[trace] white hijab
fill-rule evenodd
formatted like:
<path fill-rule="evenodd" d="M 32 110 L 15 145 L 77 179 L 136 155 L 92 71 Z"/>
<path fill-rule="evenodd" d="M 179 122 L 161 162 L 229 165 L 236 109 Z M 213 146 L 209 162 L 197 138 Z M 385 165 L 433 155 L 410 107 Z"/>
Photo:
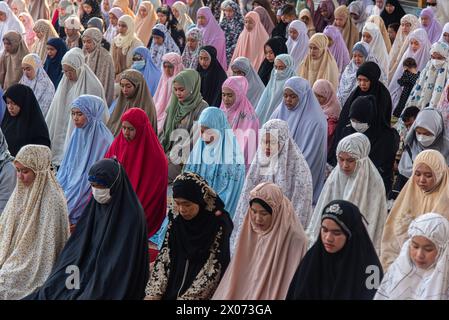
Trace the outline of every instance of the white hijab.
<path fill-rule="evenodd" d="M 85 94 L 89 94 L 97 96 L 101 98 L 106 102 L 103 86 L 94 73 L 85 62 L 84 54 L 80 48 L 72 48 L 63 57 L 61 64 L 70 66 L 76 70 L 78 78 L 76 82 L 70 81 L 64 74 L 60 83 L 56 91 L 55 96 L 50 106 L 46 119 L 50 136 L 53 156 L 52 161 L 55 165 L 60 165 L 64 155 L 65 147 L 69 143 L 74 126 L 70 116 L 71 105 L 73 101 L 81 95 Z M 105 108 L 104 113 L 104 121 L 106 124 L 109 117 L 109 112 Z"/>
<path fill-rule="evenodd" d="M 388 74 L 388 70 L 389 64 L 389 57 L 387 49 L 382 35 L 379 28 L 376 24 L 370 22 L 366 22 L 362 32 L 367 32 L 371 35 L 372 39 L 370 43 L 371 54 L 377 58 L 379 62 L 379 66 L 381 69 L 382 73 Z"/>
<path fill-rule="evenodd" d="M 309 50 L 309 42 L 308 31 L 307 27 L 304 22 L 298 20 L 294 20 L 289 24 L 288 29 L 294 29 L 298 32 L 298 36 L 296 40 L 293 40 L 289 35 L 287 40 L 286 45 L 288 49 L 288 54 L 290 54 L 294 61 L 295 69 L 299 66 L 307 55 Z"/>
<path fill-rule="evenodd" d="M 354 133 L 342 139 L 339 143 L 336 151 L 337 155 L 343 152 L 349 153 L 356 161 L 356 167 L 353 173 L 349 176 L 342 171 L 338 165 L 333 169 L 326 182 L 313 213 L 311 221 L 307 228 L 306 233 L 313 244 L 320 232 L 322 212 L 328 203 L 333 200 L 339 199 L 349 201 L 357 206 L 362 214 L 368 222 L 367 229 L 369 235 L 378 253 L 380 250 L 380 243 L 383 229 L 387 216 L 387 206 L 384 183 L 377 169 L 370 159 L 369 156 L 371 146 L 368 137 L 361 133 Z"/>
<path fill-rule="evenodd" d="M 6 21 L 2 22 L 0 22 L 0 55 L 4 50 L 3 37 L 7 32 L 12 31 L 16 31 L 22 35 L 26 34 L 25 33 L 25 29 L 21 21 L 15 15 L 10 8 L 6 2 L 0 2 L 0 12 L 4 12 L 6 16 Z"/>
<path fill-rule="evenodd" d="M 427 213 L 416 218 L 410 225 L 408 231 L 408 235 L 409 239 L 403 244 L 400 254 L 389 268 L 383 279 L 374 299 L 379 300 L 449 300 L 449 221 L 444 217 L 437 213 Z M 428 239 L 436 246 L 438 253 L 435 263 L 426 270 L 419 269 L 412 260 L 409 253 L 412 238 L 418 236 L 422 236 Z"/>

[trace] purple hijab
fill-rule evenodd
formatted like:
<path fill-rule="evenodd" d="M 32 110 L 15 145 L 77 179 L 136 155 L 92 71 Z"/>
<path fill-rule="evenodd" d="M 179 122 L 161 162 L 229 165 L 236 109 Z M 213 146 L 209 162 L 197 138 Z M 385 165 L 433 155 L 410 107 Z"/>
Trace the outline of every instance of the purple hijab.
<path fill-rule="evenodd" d="M 339 29 L 333 25 L 329 25 L 325 27 L 323 34 L 324 33 L 328 38 L 332 39 L 332 44 L 329 48 L 330 53 L 332 54 L 335 59 L 337 63 L 340 74 L 341 75 L 350 61 L 349 53 L 345 42 Z"/>
<path fill-rule="evenodd" d="M 327 25 L 332 25 L 334 21 L 335 17 L 334 16 L 335 7 L 332 0 L 321 0 L 317 9 L 314 13 L 313 20 L 314 25 L 317 33 L 322 32 Z M 325 9 L 328 13 L 327 17 L 323 17 L 321 14 L 321 10 L 322 10 Z"/>
<path fill-rule="evenodd" d="M 429 39 L 431 43 L 432 44 L 438 41 L 441 35 L 442 31 L 442 27 L 435 17 L 435 16 L 434 12 L 432 8 L 426 8 L 421 11 L 420 16 L 421 17 L 425 16 L 429 18 L 430 20 L 430 25 L 426 27 L 422 26 L 426 31 L 428 35 Z"/>
<path fill-rule="evenodd" d="M 203 16 L 206 18 L 207 24 L 204 26 L 197 25 L 200 30 L 201 30 L 203 38 L 203 46 L 209 45 L 214 47 L 217 51 L 217 59 L 220 63 L 224 70 L 227 70 L 226 47 L 226 41 L 224 31 L 220 27 L 212 13 L 211 9 L 208 7 L 201 7 L 197 12 L 197 16 Z"/>

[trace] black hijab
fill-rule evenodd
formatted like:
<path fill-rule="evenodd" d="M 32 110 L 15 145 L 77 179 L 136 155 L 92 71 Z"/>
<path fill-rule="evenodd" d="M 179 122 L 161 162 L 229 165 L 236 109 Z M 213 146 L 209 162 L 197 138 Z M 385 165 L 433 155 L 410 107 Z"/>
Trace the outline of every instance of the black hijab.
<path fill-rule="evenodd" d="M 396 8 L 395 9 L 392 14 L 390 14 L 384 9 L 381 13 L 381 18 L 382 18 L 384 22 L 387 29 L 389 25 L 393 23 L 400 23 L 401 18 L 406 14 L 406 13 L 402 7 L 398 0 L 386 0 L 385 5 L 389 4 L 394 6 Z"/>
<path fill-rule="evenodd" d="M 168 283 L 163 299 L 173 300 L 177 298 L 178 294 L 182 295 L 191 285 L 211 254 L 210 250 L 220 229 L 223 231 L 220 248 L 220 253 L 216 258 L 221 266 L 221 276 L 223 275 L 230 260 L 230 256 L 229 241 L 233 226 L 228 213 L 224 211 L 224 204 L 220 198 L 201 176 L 195 173 L 189 172 L 184 172 L 176 178 L 173 184 L 173 198 L 183 198 L 196 204 L 200 207 L 198 215 L 190 220 L 186 220 L 180 215 L 174 218 L 169 233 L 168 243 L 170 250 L 170 260 L 171 262 Z M 214 213 L 218 210 L 222 210 L 223 214 L 217 217 Z M 186 262 L 188 259 L 188 270 L 186 271 Z"/>
<path fill-rule="evenodd" d="M 90 19 L 95 17 L 102 18 L 102 16 L 100 6 L 98 1 L 96 0 L 84 0 L 83 3 L 84 4 L 91 6 L 92 10 L 93 11 L 89 14 L 85 13 L 82 14 L 80 21 L 84 28 L 87 29 L 88 27 L 88 23 Z"/>
<path fill-rule="evenodd" d="M 360 75 L 364 76 L 370 80 L 370 87 L 368 91 L 364 93 L 358 85 L 352 92 L 345 103 L 340 114 L 339 122 L 336 128 L 333 142 L 328 154 L 328 162 L 333 166 L 335 166 L 337 161 L 335 153 L 339 142 L 344 136 L 344 131 L 347 126 L 350 125 L 350 119 L 349 114 L 350 108 L 355 99 L 361 96 L 373 95 L 376 102 L 376 114 L 378 125 L 381 125 L 390 127 L 391 116 L 392 112 L 392 103 L 390 94 L 388 90 L 379 80 L 381 75 L 381 71 L 378 65 L 374 62 L 369 61 L 362 64 L 356 72 L 357 77 Z"/>
<path fill-rule="evenodd" d="M 199 63 L 196 70 L 200 73 L 201 80 L 201 93 L 205 101 L 211 106 L 220 107 L 221 104 L 222 86 L 227 77 L 226 73 L 220 64 L 217 59 L 217 50 L 212 46 L 202 46 L 198 52 L 205 51 L 209 54 L 211 61 L 209 68 L 205 70 Z"/>
<path fill-rule="evenodd" d="M 123 167 L 114 159 L 104 159 L 95 163 L 89 171 L 89 181 L 98 183 L 110 188 L 111 201 L 106 204 L 100 204 L 92 197 L 78 223 L 74 232 L 69 239 L 58 259 L 50 276 L 42 286 L 24 299 L 53 300 L 89 300 L 97 299 L 106 300 L 143 299 L 149 276 L 148 243 L 145 216 L 144 211 Z M 80 290 L 71 290 L 66 288 L 66 280 L 69 276 L 66 272 L 66 268 L 73 265 L 79 267 L 80 283 Z"/>
<path fill-rule="evenodd" d="M 20 113 L 13 118 L 6 109 L 1 125 L 1 128 L 5 136 L 11 155 L 15 156 L 23 145 L 33 144 L 44 145 L 49 147 L 51 146 L 48 129 L 40 107 L 32 89 L 27 86 L 20 84 L 15 84 L 7 89 L 3 96 L 4 102 L 7 97 L 20 107 Z"/>
<path fill-rule="evenodd" d="M 302 260 L 291 283 L 287 296 L 287 300 L 372 300 L 377 290 L 367 288 L 366 282 L 370 274 L 366 274 L 368 266 L 376 266 L 380 272 L 379 277 L 379 284 L 383 276 L 383 270 L 371 240 L 364 225 L 361 214 L 358 208 L 350 202 L 342 200 L 333 200 L 323 209 L 321 222 L 325 219 L 332 219 L 342 230 L 346 237 L 346 243 L 340 251 L 331 254 L 326 251 L 320 235 L 315 243 Z"/>
<path fill-rule="evenodd" d="M 63 74 L 62 66 L 61 62 L 68 49 L 65 42 L 60 38 L 52 38 L 47 41 L 47 45 L 54 47 L 57 51 L 55 57 L 51 58 L 47 56 L 44 66 L 44 68 L 55 87 L 57 89 L 60 81 L 61 81 Z"/>
<path fill-rule="evenodd" d="M 264 47 L 269 46 L 272 50 L 276 58 L 277 55 L 289 53 L 284 39 L 278 36 L 275 37 L 271 38 L 265 43 Z M 268 84 L 274 65 L 274 61 L 270 62 L 265 58 L 262 63 L 258 70 L 258 74 L 265 86 Z"/>

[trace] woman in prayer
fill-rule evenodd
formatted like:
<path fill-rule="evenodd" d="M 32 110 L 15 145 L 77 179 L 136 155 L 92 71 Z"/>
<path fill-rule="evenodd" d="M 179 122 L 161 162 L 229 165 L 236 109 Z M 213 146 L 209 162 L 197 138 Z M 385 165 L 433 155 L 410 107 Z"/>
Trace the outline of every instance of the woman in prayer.
<path fill-rule="evenodd" d="M 156 109 L 157 117 L 157 126 L 159 133 L 162 131 L 165 121 L 167 115 L 166 110 L 172 93 L 173 81 L 176 76 L 184 69 L 181 56 L 176 53 L 168 53 L 163 56 L 162 61 L 162 75 L 156 90 L 154 97 L 154 101 Z"/>
<path fill-rule="evenodd" d="M 264 7 L 260 6 L 255 6 L 252 11 L 256 12 L 259 16 L 262 24 L 266 31 L 268 35 L 271 35 L 274 28 L 275 28 L 275 24 L 277 24 L 277 22 L 276 18 L 273 22 L 271 15 L 270 14 Z"/>
<path fill-rule="evenodd" d="M 69 236 L 68 211 L 63 191 L 57 182 L 51 168 L 51 150 L 46 146 L 30 144 L 20 149 L 15 158 L 14 165 L 17 171 L 17 184 L 0 218 L 0 275 L 3 280 L 0 284 L 0 299 L 5 300 L 14 300 L 21 299 L 28 295 L 43 284 L 51 273 L 57 260 L 60 255 Z"/>
<path fill-rule="evenodd" d="M 203 45 L 212 46 L 216 49 L 217 53 L 217 59 L 224 70 L 227 70 L 226 49 L 226 39 L 224 31 L 220 27 L 214 17 L 210 8 L 208 7 L 201 7 L 197 12 L 197 26 L 202 33 L 202 37 Z M 237 52 L 237 47 L 236 49 L 234 52 Z"/>
<path fill-rule="evenodd" d="M 449 299 L 449 271 L 448 267 L 449 259 L 448 243 L 449 239 L 449 223 L 447 218 L 437 213 L 427 213 L 418 217 L 412 222 L 408 228 L 407 240 L 402 246 L 399 256 L 391 265 L 386 273 L 374 298 L 376 300 L 445 300 Z"/>
<path fill-rule="evenodd" d="M 65 32 L 66 35 L 65 40 L 67 47 L 69 50 L 76 47 L 81 48 L 82 48 L 81 32 L 85 30 L 81 23 L 78 17 L 76 16 L 70 16 L 70 17 L 66 19 L 64 24 Z"/>
<path fill-rule="evenodd" d="M 75 128 L 71 137 L 56 177 L 62 188 L 66 197 L 69 214 L 69 218 L 72 230 L 76 226 L 90 199 L 91 191 L 90 184 L 86 174 L 92 165 L 99 160 L 103 158 L 113 140 L 113 136 L 102 120 L 104 111 L 107 107 L 101 98 L 91 95 L 81 95 L 72 102 L 71 115 Z"/>
<path fill-rule="evenodd" d="M 255 154 L 258 143 L 257 140 L 258 136 L 259 122 L 253 106 L 247 98 L 248 82 L 244 76 L 231 76 L 223 83 L 222 90 L 222 102 L 220 108 L 224 113 L 229 124 L 233 130 L 239 144 L 241 152 L 244 158 L 246 170 L 251 164 Z"/>
<path fill-rule="evenodd" d="M 190 69 L 185 69 L 178 74 L 173 80 L 173 91 L 166 110 L 167 115 L 162 132 L 160 134 L 160 140 L 169 161 L 169 170 L 168 168 L 169 183 L 171 183 L 182 170 L 183 165 L 187 160 L 188 152 L 183 152 L 183 150 L 191 151 L 191 141 L 194 131 L 198 129 L 193 125 L 198 119 L 202 111 L 208 106 L 207 102 L 203 100 L 200 89 L 201 85 L 201 79 L 197 71 Z M 183 140 L 176 136 L 172 137 L 173 132 L 178 129 L 185 130 L 190 133 L 190 139 Z"/>
<path fill-rule="evenodd" d="M 19 16 L 20 13 L 28 12 L 28 6 L 25 0 L 14 0 L 10 1 L 6 1 L 11 3 L 9 4 L 12 11 L 16 16 Z"/>
<path fill-rule="evenodd" d="M 195 24 L 188 14 L 188 6 L 182 1 L 177 1 L 173 3 L 172 8 L 173 16 L 175 17 L 178 22 L 177 26 L 178 30 L 183 31 L 185 36 L 190 28 L 195 26 Z"/>
<path fill-rule="evenodd" d="M 155 132 L 151 126 L 147 115 L 142 109 L 136 108 L 131 108 L 124 113 L 121 118 L 121 131 L 114 141 L 105 155 L 105 158 L 116 158 L 123 167 L 144 209 L 147 224 L 148 238 L 152 237 L 159 229 L 166 215 L 167 187 L 167 160 Z"/>
<path fill-rule="evenodd" d="M 147 232 L 144 211 L 123 167 L 116 160 L 104 159 L 95 163 L 88 172 L 88 178 L 91 185 L 93 194 L 75 229 L 58 258 L 50 275 L 42 286 L 24 299 L 30 300 L 136 300 L 143 299 L 145 292 L 145 286 L 148 280 L 149 270 Z M 74 290 L 66 285 L 68 266 L 78 266 L 79 272 L 80 289 Z"/>
<path fill-rule="evenodd" d="M 270 182 L 264 182 L 255 187 L 250 194 L 249 208 L 244 220 L 236 248 L 229 265 L 212 299 L 227 300 L 266 300 L 285 299 L 289 287 L 297 266 L 306 253 L 307 249 L 307 239 L 302 226 L 291 202 L 283 193 L 280 187 Z"/>
<path fill-rule="evenodd" d="M 293 58 L 287 54 L 280 54 L 275 59 L 273 72 L 271 73 L 271 77 L 259 100 L 255 109 L 257 115 L 259 119 L 259 125 L 262 126 L 269 120 L 273 112 L 279 104 L 282 98 L 284 85 L 287 80 L 295 75 Z"/>
<path fill-rule="evenodd" d="M 41 61 L 46 61 L 47 55 L 47 45 L 49 40 L 53 38 L 58 38 L 58 34 L 54 28 L 49 21 L 45 20 L 39 20 L 35 22 L 33 29 L 36 34 L 36 40 L 31 50 L 30 51 L 39 55 Z"/>
<path fill-rule="evenodd" d="M 252 66 L 248 58 L 244 57 L 239 57 L 231 63 L 230 68 L 234 76 L 244 76 L 247 80 L 248 84 L 247 97 L 254 109 L 256 106 L 265 88 L 265 86 L 260 78 L 257 73 Z"/>
<path fill-rule="evenodd" d="M 37 54 L 32 53 L 25 56 L 22 60 L 22 65 L 23 75 L 19 82 L 20 84 L 24 84 L 32 89 L 35 96 L 41 109 L 42 113 L 45 117 L 47 113 L 55 93 L 55 89 L 53 84 L 51 80 L 43 68 L 42 62 Z"/>
<path fill-rule="evenodd" d="M 282 120 L 274 119 L 268 121 L 262 128 L 259 133 L 258 146 L 257 153 L 247 173 L 241 196 L 233 219 L 234 225 L 234 229 L 231 238 L 231 251 L 235 252 L 238 238 L 250 207 L 250 192 L 258 185 L 264 182 L 271 182 L 277 185 L 285 196 L 292 202 L 295 213 L 303 226 L 308 225 L 312 214 L 312 194 L 313 190 L 312 177 L 309 167 L 304 157 L 289 132 L 288 123 Z"/>
<path fill-rule="evenodd" d="M 400 3 L 396 0 L 386 0 L 385 3 L 384 9 L 381 11 L 380 16 L 384 22 L 386 26 L 388 26 L 393 23 L 400 23 L 402 17 L 406 15 L 406 14 L 403 8 Z M 378 15 L 380 15 L 377 13 L 373 13 Z"/>
<path fill-rule="evenodd" d="M 439 212 L 447 219 L 449 215 L 449 171 L 446 160 L 442 154 L 435 150 L 424 150 L 414 159 L 412 178 L 407 182 L 397 198 L 388 216 L 383 233 L 381 247 L 381 260 L 384 270 L 389 270 L 389 266 L 393 263 L 400 254 L 401 248 L 406 241 L 407 235 L 407 231 L 412 221 L 422 215 L 429 212 Z"/>
<path fill-rule="evenodd" d="M 236 138 L 223 111 L 216 107 L 208 107 L 202 111 L 198 120 L 199 129 L 201 137 L 197 140 L 191 153 L 184 167 L 184 171 L 196 173 L 204 178 L 220 197 L 225 205 L 225 209 L 229 214 L 232 219 L 240 196 L 244 181 L 245 173 L 244 159 Z"/>
<path fill-rule="evenodd" d="M 107 42 L 111 44 L 113 43 L 115 37 L 117 36 L 118 32 L 118 21 L 120 17 L 124 15 L 122 10 L 117 7 L 113 7 L 115 8 L 111 8 L 108 15 L 109 19 L 109 25 L 104 34 L 104 37 Z"/>
<path fill-rule="evenodd" d="M 78 12 L 77 5 L 73 4 L 71 0 L 60 0 L 58 7 L 58 18 L 53 26 L 61 38 L 65 38 L 66 37 L 65 28 L 65 21 L 70 17 L 77 16 Z"/>
<path fill-rule="evenodd" d="M 359 31 L 356 26 L 352 20 L 347 6 L 343 5 L 336 8 L 334 12 L 335 18 L 333 25 L 340 29 L 341 33 L 346 45 L 348 51 L 350 52 L 359 39 Z"/>
<path fill-rule="evenodd" d="M 227 0 L 221 3 L 221 9 L 223 13 L 223 18 L 220 23 L 220 28 L 224 31 L 226 40 L 226 48 L 227 66 L 230 63 L 240 35 L 244 29 L 244 19 L 241 13 L 240 8 L 238 4 L 232 0 Z"/>
<path fill-rule="evenodd" d="M 185 172 L 176 178 L 173 184 L 173 195 L 175 206 L 169 213 L 170 219 L 163 244 L 155 263 L 146 291 L 146 300 L 208 300 L 212 297 L 230 261 L 229 239 L 232 229 L 232 222 L 226 212 L 218 216 L 214 214 L 218 210 L 224 211 L 224 204 L 218 195 L 201 176 L 195 173 Z"/>
<path fill-rule="evenodd" d="M 332 0 L 321 0 L 319 3 L 317 10 L 314 13 L 313 22 L 316 29 L 316 32 L 320 33 L 324 31 L 325 27 L 334 23 L 334 14 L 335 8 L 334 4 Z"/>
<path fill-rule="evenodd" d="M 231 61 L 233 61 L 238 57 L 243 56 L 248 58 L 251 62 L 254 68 L 254 69 L 258 70 L 262 63 L 264 59 L 264 44 L 268 41 L 269 37 L 260 21 L 260 18 L 258 14 L 254 12 L 250 12 L 245 15 L 245 27 L 239 36 Z"/>
<path fill-rule="evenodd" d="M 326 117 L 307 80 L 295 76 L 287 80 L 284 85 L 283 92 L 283 100 L 273 113 L 270 119 L 280 119 L 287 122 L 292 137 L 295 141 L 305 158 L 310 168 L 312 174 L 313 186 L 313 204 L 316 204 L 324 184 L 327 148 L 327 126 Z"/>
<path fill-rule="evenodd" d="M 366 21 L 368 17 L 368 15 L 366 11 L 366 5 L 363 0 L 357 0 L 351 2 L 348 7 L 350 14 L 352 20 L 356 26 L 359 32 L 360 33 L 361 33 Z"/>
<path fill-rule="evenodd" d="M 205 46 L 200 49 L 199 56 L 199 62 L 197 70 L 200 75 L 201 79 L 201 94 L 204 99 L 209 105 L 214 106 L 220 106 L 222 95 L 221 88 L 223 84 L 227 77 L 226 73 L 221 66 L 217 59 L 217 53 L 214 47 L 210 46 Z"/>
<path fill-rule="evenodd" d="M 30 144 L 44 145 L 50 148 L 50 141 L 48 129 L 38 103 L 32 89 L 29 87 L 21 84 L 17 84 L 12 86 L 5 91 L 3 98 L 7 105 L 7 110 L 4 115 L 3 120 L 1 124 L 1 128 L 8 144 L 8 148 L 12 156 L 15 156 L 23 146 Z"/>
<path fill-rule="evenodd" d="M 31 52 L 31 50 L 36 39 L 36 35 L 33 29 L 34 25 L 34 22 L 29 14 L 30 13 L 23 12 L 25 13 L 21 13 L 18 17 L 24 26 L 25 30 L 24 39 L 25 37 L 25 42 L 27 46 L 27 47 Z"/>
<path fill-rule="evenodd" d="M 85 58 L 81 49 L 77 48 L 73 48 L 66 53 L 62 60 L 64 75 L 56 91 L 55 95 L 45 119 L 47 123 L 52 144 L 52 150 L 53 156 L 52 161 L 54 165 L 59 166 L 74 128 L 74 123 L 70 121 L 70 113 L 72 102 L 82 94 L 89 94 L 94 95 L 105 100 L 105 95 L 103 86 L 94 73 L 85 62 Z M 103 117 L 104 122 L 108 121 L 109 115 L 108 110 L 104 110 Z"/>
<path fill-rule="evenodd" d="M 313 21 L 312 14 L 310 10 L 306 8 L 306 9 L 301 10 L 299 14 L 299 20 L 303 21 L 306 25 L 307 27 L 309 39 L 310 38 L 316 33 L 316 30 Z"/>
<path fill-rule="evenodd" d="M 50 19 L 50 9 L 47 3 L 49 1 L 45 0 L 30 0 L 28 1 L 29 5 L 29 11 L 34 20 L 42 19 L 46 19 L 46 20 Z"/>
<path fill-rule="evenodd" d="M 328 47 L 329 43 L 327 36 L 321 33 L 318 33 L 313 35 L 309 42 L 309 52 L 306 57 L 297 69 L 297 74 L 301 77 L 309 81 L 309 82 L 312 87 L 316 80 L 321 79 L 325 79 L 329 81 L 333 84 L 334 88 L 338 88 L 339 78 L 340 73 L 339 72 L 338 66 Z"/>
<path fill-rule="evenodd" d="M 0 2 L 0 17 L 3 17 L 0 20 L 0 54 L 2 54 L 5 49 L 3 39 L 6 34 L 12 31 L 16 31 L 17 33 L 21 35 L 25 34 L 25 29 L 23 25 L 16 15 L 12 11 L 7 3 L 3 1 L 4 2 Z"/>
<path fill-rule="evenodd" d="M 13 163 L 14 158 L 11 155 L 8 149 L 8 145 L 1 129 L 0 130 L 0 217 L 16 185 L 17 176 L 17 172 L 15 167 Z"/>
<path fill-rule="evenodd" d="M 381 17 L 378 15 L 372 15 L 368 17 L 367 22 L 374 23 L 379 29 L 385 44 L 388 53 L 390 52 L 391 48 L 391 41 L 385 24 Z"/>
<path fill-rule="evenodd" d="M 20 80 L 23 74 L 21 66 L 22 60 L 29 52 L 25 42 L 20 34 L 15 31 L 10 31 L 4 35 L 2 40 L 5 49 L 0 57 L 0 86 L 5 90 L 12 85 L 19 83 Z"/>
<path fill-rule="evenodd" d="M 113 7 L 117 7 L 120 8 L 125 15 L 129 15 L 134 21 L 135 16 L 132 10 L 129 5 L 130 5 L 129 1 L 127 0 L 114 0 L 113 3 Z"/>
<path fill-rule="evenodd" d="M 334 58 L 338 66 L 339 74 L 342 74 L 350 61 L 349 53 L 346 47 L 344 40 L 340 31 L 337 27 L 331 25 L 324 28 L 323 34 L 327 36 L 329 43 L 329 51 Z"/>
<path fill-rule="evenodd" d="M 60 38 L 53 38 L 47 41 L 46 50 L 48 54 L 44 65 L 44 69 L 48 75 L 54 86 L 56 91 L 63 76 L 62 60 L 68 50 L 66 45 L 64 41 Z"/>
<path fill-rule="evenodd" d="M 167 3 L 156 10 L 158 18 L 158 24 L 164 25 L 167 30 L 168 35 L 172 38 L 174 42 L 176 47 L 178 47 L 178 50 L 182 52 L 184 49 L 186 41 L 185 34 L 183 28 L 179 25 L 178 21 L 174 16 L 170 6 Z"/>
<path fill-rule="evenodd" d="M 114 97 L 114 72 L 115 72 L 113 60 L 111 54 L 106 49 L 101 46 L 102 34 L 97 28 L 87 28 L 82 35 L 83 46 L 83 50 L 85 54 L 86 63 L 95 74 L 104 87 L 105 91 L 107 106 L 111 105 Z"/>
<path fill-rule="evenodd" d="M 117 30 L 118 32 L 112 43 L 111 52 L 113 58 L 115 69 L 115 78 L 117 82 L 121 73 L 125 70 L 131 68 L 133 61 L 132 62 L 134 49 L 140 46 L 143 46 L 143 44 L 137 37 L 135 33 L 135 28 L 134 19 L 128 15 L 124 15 L 119 18 Z"/>
<path fill-rule="evenodd" d="M 157 132 L 157 119 L 156 112 L 153 100 L 145 81 L 145 79 L 141 73 L 136 70 L 130 69 L 123 72 L 120 77 L 120 85 L 121 89 L 120 94 L 114 105 L 111 109 L 113 108 L 110 119 L 107 123 L 108 128 L 110 129 L 114 136 L 117 136 L 120 132 L 122 126 L 121 121 L 122 116 L 128 109 L 136 107 L 144 110 L 148 117 L 154 131 Z"/>
<path fill-rule="evenodd" d="M 426 8 L 421 11 L 420 16 L 420 21 L 421 25 L 426 31 L 429 37 L 431 44 L 433 44 L 438 41 L 442 33 L 442 27 L 436 18 L 435 15 L 434 11 L 430 8 Z"/>
<path fill-rule="evenodd" d="M 168 53 L 173 52 L 180 54 L 180 50 L 166 28 L 163 24 L 158 23 L 153 27 L 152 32 L 152 43 L 151 41 L 150 51 L 153 62 L 157 68 L 161 68 L 162 60 L 162 56 Z"/>
<path fill-rule="evenodd" d="M 202 32 L 197 28 L 193 26 L 186 34 L 187 42 L 184 50 L 182 54 L 182 61 L 185 68 L 196 69 L 198 65 L 198 57 L 200 49 L 203 45 L 202 36 Z"/>
<path fill-rule="evenodd" d="M 161 71 L 162 67 L 158 68 L 153 62 L 150 51 L 145 47 L 141 46 L 134 49 L 133 63 L 132 68 L 141 72 L 144 78 L 148 88 L 152 97 L 155 95 L 161 76 Z"/>
<path fill-rule="evenodd" d="M 288 49 L 288 54 L 292 57 L 296 67 L 301 64 L 305 57 L 307 56 L 309 44 L 309 38 L 307 34 L 307 27 L 302 21 L 298 20 L 294 20 L 289 24 L 288 29 L 288 37 L 286 45 Z"/>
<path fill-rule="evenodd" d="M 196 22 L 197 20 L 197 13 L 200 8 L 204 7 L 204 4 L 202 0 L 187 0 L 186 2 L 188 9 L 188 14 L 192 21 Z"/>
<path fill-rule="evenodd" d="M 341 106 L 337 98 L 333 85 L 329 81 L 322 79 L 320 79 L 315 82 L 312 89 L 327 119 L 327 145 L 329 150 L 332 144 L 336 127 L 337 126 L 341 110 Z"/>
<path fill-rule="evenodd" d="M 339 143 L 337 149 L 338 164 L 332 171 L 327 179 L 320 196 L 310 223 L 307 229 L 307 234 L 310 240 L 316 239 L 320 232 L 321 226 L 321 214 L 328 203 L 335 199 L 340 199 L 348 201 L 355 204 L 368 222 L 367 231 L 374 245 L 376 252 L 380 252 L 380 245 L 383 229 L 387 216 L 387 205 L 385 189 L 383 181 L 376 167 L 369 157 L 371 146 L 368 137 L 361 133 L 356 132 L 342 139 Z M 377 191 L 371 194 L 371 190 Z"/>
<path fill-rule="evenodd" d="M 371 52 L 378 60 L 378 64 L 382 72 L 386 73 L 389 67 L 389 57 L 388 53 L 387 48 L 380 32 L 379 27 L 375 24 L 371 22 L 367 22 L 363 28 L 362 33 L 362 40 L 370 45 Z"/>
<path fill-rule="evenodd" d="M 96 0 L 83 0 L 83 2 L 80 11 L 82 12 L 80 16 L 80 21 L 83 27 L 86 29 L 88 28 L 88 23 L 91 18 L 96 17 L 100 18 L 102 16 L 99 2 Z"/>
<path fill-rule="evenodd" d="M 138 13 L 135 19 L 135 24 L 136 34 L 138 38 L 142 41 L 145 47 L 149 44 L 151 34 L 149 31 L 154 27 L 157 22 L 157 16 L 153 6 L 150 1 L 143 1 L 140 5 L 138 9 Z"/>
<path fill-rule="evenodd" d="M 258 75 L 262 82 L 266 86 L 270 80 L 274 66 L 275 59 L 278 55 L 283 54 L 288 54 L 288 48 L 286 44 L 285 39 L 278 36 L 268 39 L 266 42 L 263 49 L 265 54 L 262 62 L 258 70 Z M 293 56 L 291 56 L 295 66 L 296 63 Z M 257 70 L 256 68 L 253 69 Z"/>
<path fill-rule="evenodd" d="M 374 247 L 364 224 L 363 215 L 356 205 L 344 200 L 334 200 L 327 204 L 322 211 L 320 233 L 316 241 L 300 262 L 289 288 L 286 300 L 372 300 L 377 289 L 367 285 L 367 267 L 372 268 L 380 281 L 383 276 L 383 271 Z"/>

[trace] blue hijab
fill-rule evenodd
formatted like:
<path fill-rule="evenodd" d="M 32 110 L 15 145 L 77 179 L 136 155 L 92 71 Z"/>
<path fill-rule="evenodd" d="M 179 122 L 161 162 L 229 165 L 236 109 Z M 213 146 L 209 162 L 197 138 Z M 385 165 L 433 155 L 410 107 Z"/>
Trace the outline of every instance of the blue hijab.
<path fill-rule="evenodd" d="M 102 120 L 105 104 L 101 98 L 91 95 L 82 95 L 72 102 L 72 109 L 77 108 L 86 116 L 87 121 L 84 127 L 80 128 L 75 128 L 73 132 L 62 162 L 57 175 L 57 179 L 64 191 L 67 201 L 70 223 L 76 224 L 90 199 L 90 184 L 88 180 L 88 171 L 96 161 L 103 159 L 105 154 L 112 142 L 114 137 Z"/>
<path fill-rule="evenodd" d="M 63 72 L 61 62 L 64 56 L 68 50 L 65 41 L 60 38 L 52 38 L 47 41 L 47 45 L 54 47 L 57 51 L 57 52 L 54 58 L 47 57 L 44 65 L 44 69 L 47 73 L 54 85 L 56 90 L 62 78 Z"/>
<path fill-rule="evenodd" d="M 308 81 L 300 77 L 295 76 L 287 80 L 284 86 L 284 90 L 287 88 L 293 91 L 299 98 L 298 104 L 291 110 L 288 109 L 283 100 L 273 113 L 270 119 L 281 119 L 288 123 L 290 133 L 304 156 L 309 166 L 312 175 L 313 187 L 313 204 L 316 205 L 325 181 L 325 171 L 327 156 L 327 122 L 326 117 L 319 104 Z"/>
<path fill-rule="evenodd" d="M 244 159 L 240 151 L 240 147 L 223 111 L 216 107 L 208 107 L 202 111 L 198 121 L 199 125 L 212 129 L 214 133 L 219 135 L 214 139 L 217 141 L 207 145 L 200 137 L 194 147 L 184 168 L 184 171 L 194 172 L 202 176 L 217 193 L 224 203 L 226 211 L 233 217 L 245 179 L 245 170 Z"/>
<path fill-rule="evenodd" d="M 136 62 L 133 63 L 132 68 L 141 72 L 146 82 L 150 92 L 152 98 L 156 92 L 161 75 L 161 71 L 154 63 L 151 57 L 150 51 L 146 47 L 140 46 L 134 50 L 133 55 L 137 54 L 141 55 L 144 59 L 145 65 L 143 69 L 136 64 Z"/>

